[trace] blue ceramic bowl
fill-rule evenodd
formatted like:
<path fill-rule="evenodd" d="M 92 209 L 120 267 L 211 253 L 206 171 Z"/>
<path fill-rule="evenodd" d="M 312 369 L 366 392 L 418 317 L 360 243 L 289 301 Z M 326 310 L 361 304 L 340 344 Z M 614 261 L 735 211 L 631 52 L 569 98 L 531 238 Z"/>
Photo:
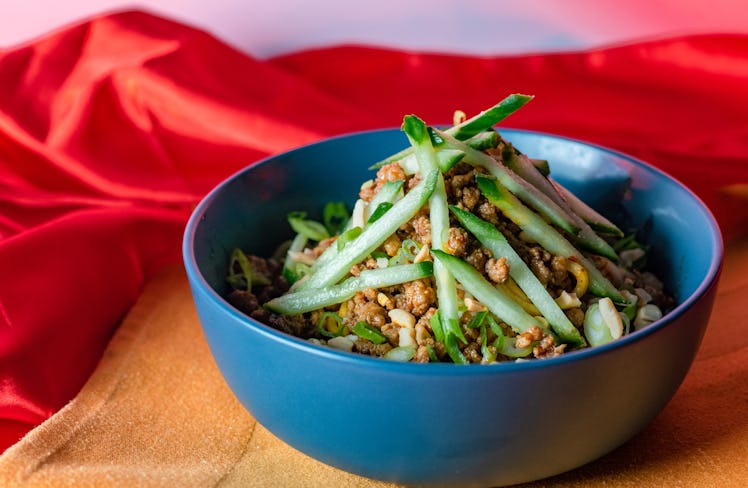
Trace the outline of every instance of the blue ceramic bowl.
<path fill-rule="evenodd" d="M 186 228 L 183 245 L 184 260 L 196 307 L 215 361 L 231 389 L 252 415 L 273 434 L 297 449 L 325 463 L 367 477 L 413 485 L 496 486 L 535 480 L 576 468 L 615 449 L 645 427 L 669 401 L 684 378 L 697 351 L 710 314 L 723 255 L 721 235 L 713 217 L 700 200 L 669 176 L 623 154 L 569 139 L 527 131 L 503 130 L 502 135 L 530 156 L 549 160 L 553 177 L 622 225 L 641 228 L 641 237 L 653 247 L 652 261 L 679 305 L 659 322 L 604 346 L 570 353 L 548 360 L 471 366 L 401 363 L 336 351 L 286 335 L 238 312 L 225 301 L 225 273 L 231 249 L 238 246 L 256 254 L 269 255 L 278 244 L 291 236 L 284 216 L 290 211 L 319 209 L 329 200 L 354 200 L 361 183 L 374 175 L 367 168 L 374 162 L 404 147 L 408 141 L 399 130 L 381 130 L 337 137 L 269 158 L 236 174 L 215 188 L 196 208 Z"/>

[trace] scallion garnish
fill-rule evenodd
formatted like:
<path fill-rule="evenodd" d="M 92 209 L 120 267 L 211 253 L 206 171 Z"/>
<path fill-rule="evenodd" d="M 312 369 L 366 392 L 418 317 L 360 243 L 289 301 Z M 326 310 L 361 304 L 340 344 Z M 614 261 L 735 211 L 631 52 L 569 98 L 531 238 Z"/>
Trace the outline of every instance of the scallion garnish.
<path fill-rule="evenodd" d="M 381 331 L 370 325 L 364 321 L 359 321 L 353 326 L 352 331 L 353 333 L 362 338 L 370 341 L 375 344 L 380 344 L 385 343 L 387 339 L 381 332 Z"/>
<path fill-rule="evenodd" d="M 310 239 L 317 241 L 321 241 L 330 237 L 330 235 L 325 227 L 322 223 L 315 221 L 306 219 L 306 212 L 296 211 L 288 214 L 287 218 L 290 225 L 294 231 L 305 236 Z"/>

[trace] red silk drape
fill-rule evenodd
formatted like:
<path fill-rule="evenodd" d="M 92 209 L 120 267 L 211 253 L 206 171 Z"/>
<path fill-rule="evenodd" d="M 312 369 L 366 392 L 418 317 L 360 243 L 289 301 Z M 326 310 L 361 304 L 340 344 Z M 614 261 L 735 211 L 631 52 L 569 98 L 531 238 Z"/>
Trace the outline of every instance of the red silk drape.
<path fill-rule="evenodd" d="M 0 450 L 15 442 L 24 432 L 46 419 L 74 396 L 95 367 L 109 338 L 149 277 L 165 263 L 179 261 L 179 240 L 191 208 L 210 188 L 231 173 L 267 155 L 336 134 L 371 128 L 399 126 L 404 113 L 415 113 L 432 123 L 448 123 L 455 108 L 471 114 L 486 108 L 513 91 L 537 95 L 530 105 L 505 122 L 507 126 L 547 131 L 606 145 L 649 161 L 687 184 L 711 206 L 728 238 L 743 233 L 748 216 L 747 201 L 740 196 L 748 182 L 748 35 L 706 35 L 659 40 L 584 52 L 504 57 L 476 57 L 418 53 L 358 46 L 346 46 L 307 51 L 261 61 L 234 50 L 202 31 L 142 12 L 123 12 L 97 17 L 0 54 Z"/>

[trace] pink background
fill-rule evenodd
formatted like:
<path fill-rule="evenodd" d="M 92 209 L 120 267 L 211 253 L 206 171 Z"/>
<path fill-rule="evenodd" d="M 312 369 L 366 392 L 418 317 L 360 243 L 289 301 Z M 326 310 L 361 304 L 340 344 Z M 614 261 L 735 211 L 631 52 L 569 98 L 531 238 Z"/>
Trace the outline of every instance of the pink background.
<path fill-rule="evenodd" d="M 748 32 L 748 4 L 740 0 L 505 0 L 501 1 L 483 0 L 379 0 L 371 2 L 323 0 L 143 0 L 136 2 L 117 0 L 1 0 L 0 5 L 0 47 L 12 47 L 60 26 L 100 13 L 136 7 L 146 9 L 207 30 L 244 51 L 261 58 L 302 48 L 352 42 L 413 49 L 492 54 L 579 49 L 638 39 L 699 32 Z"/>

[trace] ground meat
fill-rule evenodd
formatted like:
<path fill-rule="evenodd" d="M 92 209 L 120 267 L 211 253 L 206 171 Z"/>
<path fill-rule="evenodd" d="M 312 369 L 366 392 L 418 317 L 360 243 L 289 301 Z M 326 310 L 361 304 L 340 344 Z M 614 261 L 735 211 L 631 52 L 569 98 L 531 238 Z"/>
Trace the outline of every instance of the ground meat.
<path fill-rule="evenodd" d="M 546 263 L 551 259 L 550 253 L 541 247 L 535 246 L 529 249 L 530 260 L 529 267 L 542 283 L 546 286 L 551 280 L 551 271 Z"/>
<path fill-rule="evenodd" d="M 469 237 L 467 231 L 460 227 L 449 227 L 448 238 L 447 243 L 444 243 L 444 251 L 455 256 L 463 256 L 467 248 Z"/>
<path fill-rule="evenodd" d="M 415 234 L 415 240 L 423 246 L 431 246 L 431 228 L 430 221 L 427 213 L 421 212 L 411 219 L 410 223 Z"/>
<path fill-rule="evenodd" d="M 474 342 L 470 342 L 462 351 L 463 354 L 468 361 L 472 363 L 478 363 L 482 362 L 483 357 L 481 353 L 481 347 L 480 343 Z"/>
<path fill-rule="evenodd" d="M 363 186 L 359 193 L 359 197 L 363 200 L 370 201 L 375 194 L 378 193 L 382 186 L 388 181 L 406 180 L 406 176 L 399 163 L 397 161 L 383 166 L 378 170 L 373 184 Z"/>
<path fill-rule="evenodd" d="M 394 347 L 387 342 L 380 344 L 374 344 L 373 342 L 360 338 L 358 338 L 354 344 L 354 351 L 367 355 L 380 357 L 390 351 Z"/>
<path fill-rule="evenodd" d="M 583 310 L 578 307 L 574 307 L 564 311 L 567 317 L 574 326 L 578 328 L 582 327 L 584 320 L 585 314 Z"/>
<path fill-rule="evenodd" d="M 461 201 L 465 209 L 472 212 L 482 197 L 479 189 L 475 187 L 467 187 L 463 188 Z"/>
<path fill-rule="evenodd" d="M 472 251 L 467 255 L 465 259 L 469 263 L 474 267 L 479 270 L 484 269 L 487 262 L 490 257 L 490 251 L 489 251 L 483 247 L 478 247 Z"/>
<path fill-rule="evenodd" d="M 249 316 L 278 330 L 288 334 L 303 338 L 310 338 L 316 333 L 316 325 L 312 321 L 308 320 L 302 315 L 282 315 L 276 314 L 262 308 L 258 308 L 249 314 Z"/>
<path fill-rule="evenodd" d="M 362 263 L 357 264 L 352 267 L 349 271 L 351 275 L 355 276 L 359 276 L 362 271 L 368 269 L 378 269 L 378 264 L 375 259 L 369 258 Z"/>
<path fill-rule="evenodd" d="M 337 240 L 337 236 L 333 236 L 318 242 L 317 246 L 312 249 L 312 254 L 315 259 L 321 255 L 329 246 Z"/>
<path fill-rule="evenodd" d="M 345 323 L 352 326 L 361 321 L 364 321 L 373 326 L 379 328 L 383 326 L 387 321 L 388 317 L 387 312 L 384 308 L 374 301 L 369 301 L 361 291 L 355 295 L 353 299 L 347 302 L 346 313 L 344 319 Z"/>
<path fill-rule="evenodd" d="M 554 337 L 546 334 L 533 348 L 533 356 L 537 358 L 548 358 L 555 357 L 563 353 L 566 347 L 566 344 L 562 344 L 556 347 Z"/>
<path fill-rule="evenodd" d="M 461 174 L 454 174 L 450 172 L 447 178 L 448 186 L 451 191 L 451 194 L 458 199 L 462 197 L 464 188 L 469 185 L 473 185 L 475 178 L 473 170 L 469 170 L 465 173 Z"/>
<path fill-rule="evenodd" d="M 397 346 L 399 343 L 399 327 L 391 323 L 387 323 L 382 326 L 380 330 L 390 344 Z"/>
<path fill-rule="evenodd" d="M 428 281 L 422 279 L 403 284 L 403 292 L 395 297 L 397 307 L 405 310 L 417 317 L 426 314 L 429 309 L 436 304 L 436 294 L 434 289 Z"/>
<path fill-rule="evenodd" d="M 483 201 L 480 205 L 479 203 L 477 213 L 482 219 L 494 224 L 497 224 L 499 221 L 499 212 L 496 206 L 487 201 Z"/>
<path fill-rule="evenodd" d="M 516 347 L 520 348 L 524 348 L 530 346 L 533 342 L 540 341 L 543 336 L 543 331 L 537 326 L 531 326 L 525 331 L 518 335 L 516 339 Z"/>
<path fill-rule="evenodd" d="M 509 266 L 504 256 L 497 259 L 495 258 L 489 258 L 485 265 L 485 271 L 490 280 L 496 283 L 502 283 L 506 281 L 509 276 Z"/>
<path fill-rule="evenodd" d="M 428 348 L 425 346 L 419 346 L 416 350 L 415 355 L 413 361 L 419 363 L 426 363 L 430 362 L 430 360 L 428 352 Z"/>

